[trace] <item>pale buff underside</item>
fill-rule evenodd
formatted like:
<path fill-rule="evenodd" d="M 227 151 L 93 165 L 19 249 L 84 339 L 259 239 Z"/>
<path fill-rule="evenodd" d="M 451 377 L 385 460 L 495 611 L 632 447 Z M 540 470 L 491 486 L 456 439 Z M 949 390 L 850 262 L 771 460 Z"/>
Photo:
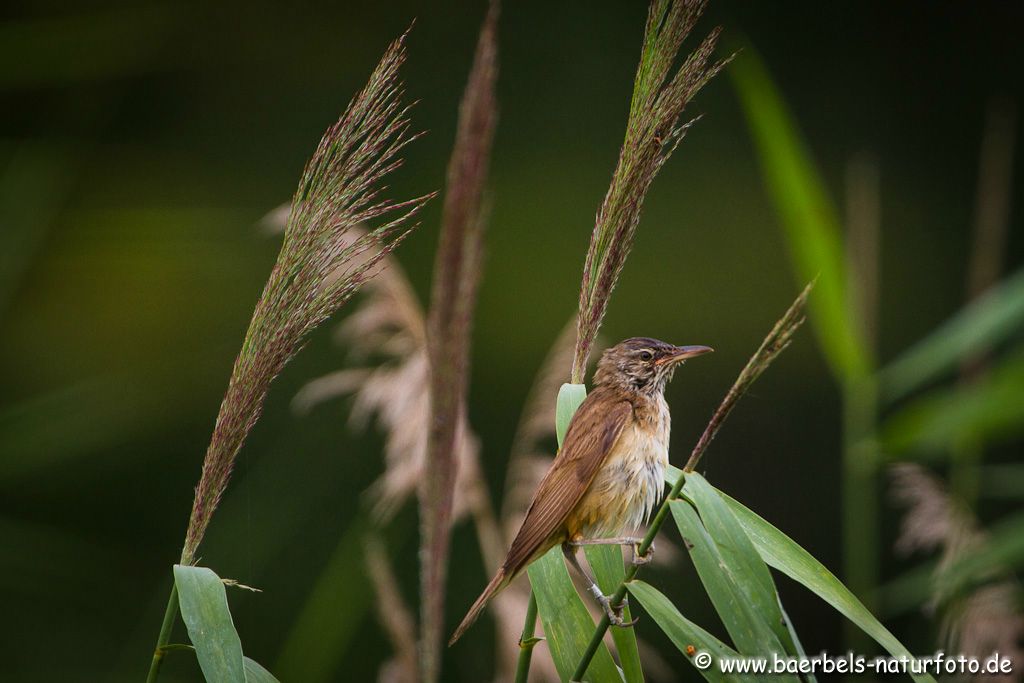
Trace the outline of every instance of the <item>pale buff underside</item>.
<path fill-rule="evenodd" d="M 566 540 L 606 538 L 631 534 L 649 519 L 664 490 L 664 472 L 669 463 L 668 454 L 670 419 L 668 407 L 663 397 L 659 396 L 653 401 L 657 407 L 646 415 L 634 415 L 635 419 L 620 436 L 613 449 L 609 452 L 588 489 L 567 519 L 564 529 Z"/>

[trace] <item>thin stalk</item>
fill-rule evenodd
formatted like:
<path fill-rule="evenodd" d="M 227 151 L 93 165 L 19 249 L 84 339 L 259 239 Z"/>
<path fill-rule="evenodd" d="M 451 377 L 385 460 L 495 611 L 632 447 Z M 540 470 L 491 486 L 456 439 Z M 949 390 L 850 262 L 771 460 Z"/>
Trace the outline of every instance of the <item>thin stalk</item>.
<path fill-rule="evenodd" d="M 157 679 L 162 662 L 167 650 L 174 622 L 178 612 L 178 598 L 176 584 L 172 583 L 171 590 L 150 667 L 145 683 L 154 683 Z"/>
<path fill-rule="evenodd" d="M 873 370 L 865 373 L 849 373 L 841 379 L 842 423 L 842 527 L 844 575 L 848 586 L 873 611 L 873 597 L 877 592 L 879 564 L 879 495 L 878 468 L 881 458 L 877 439 L 878 403 L 877 379 Z M 880 262 L 879 255 L 881 219 L 880 176 L 877 162 L 870 154 L 860 154 L 848 163 L 846 183 L 846 215 L 847 301 L 869 360 L 877 357 Z M 851 622 L 845 622 L 845 643 L 856 652 L 869 652 L 873 642 Z"/>
<path fill-rule="evenodd" d="M 870 610 L 874 611 L 878 582 L 879 552 L 879 494 L 877 476 L 880 453 L 876 434 L 878 409 L 876 376 L 872 374 L 859 379 L 846 379 L 842 386 L 842 501 L 842 532 L 845 582 Z M 873 645 L 873 641 L 851 622 L 846 622 L 844 630 L 844 642 L 857 652 L 869 652 Z"/>
<path fill-rule="evenodd" d="M 535 636 L 535 630 L 538 608 L 536 597 L 531 589 L 523 630 L 519 643 L 520 649 L 515 678 L 515 683 L 527 683 L 533 649 L 538 640 Z"/>
<path fill-rule="evenodd" d="M 715 412 L 694 448 L 683 470 L 684 473 L 692 473 L 712 441 L 738 401 L 775 358 L 789 345 L 793 335 L 805 319 L 803 313 L 808 294 L 813 286 L 813 282 L 806 286 L 784 315 L 775 325 L 746 365 Z M 646 555 L 670 511 L 670 504 L 679 497 L 686 477 L 680 475 L 674 483 L 670 491 L 659 507 L 638 550 L 638 555 Z M 572 681 L 582 681 L 592 659 L 599 647 L 610 624 L 606 613 L 600 620 L 572 677 Z M 611 604 L 621 604 L 627 593 L 627 584 L 635 578 L 639 570 L 639 565 L 632 565 L 627 569 L 625 577 L 611 598 Z"/>
<path fill-rule="evenodd" d="M 972 246 L 967 279 L 967 298 L 969 302 L 975 300 L 999 280 L 1009 228 L 1014 154 L 1016 119 L 1015 107 L 1011 103 L 1000 101 L 989 102 L 980 157 Z M 968 441 L 954 444 L 951 450 L 951 470 L 949 478 L 952 492 L 970 508 L 975 506 L 979 489 L 980 469 L 984 451 L 979 443 Z M 960 380 L 964 386 L 980 379 L 986 372 L 986 353 L 983 351 L 965 360 L 961 367 Z"/>

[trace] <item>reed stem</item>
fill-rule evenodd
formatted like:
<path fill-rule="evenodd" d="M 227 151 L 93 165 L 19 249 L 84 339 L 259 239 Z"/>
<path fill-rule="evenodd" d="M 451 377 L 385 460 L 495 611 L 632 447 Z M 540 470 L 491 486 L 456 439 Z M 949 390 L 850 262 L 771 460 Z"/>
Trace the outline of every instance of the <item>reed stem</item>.
<path fill-rule="evenodd" d="M 538 640 L 535 636 L 535 631 L 538 608 L 536 596 L 531 589 L 523 630 L 519 643 L 520 649 L 515 678 L 515 683 L 527 683 L 533 649 Z"/>
<path fill-rule="evenodd" d="M 174 622 L 178 612 L 178 598 L 176 586 L 173 582 L 155 649 L 148 674 L 145 683 L 154 683 L 157 679 L 171 634 Z"/>

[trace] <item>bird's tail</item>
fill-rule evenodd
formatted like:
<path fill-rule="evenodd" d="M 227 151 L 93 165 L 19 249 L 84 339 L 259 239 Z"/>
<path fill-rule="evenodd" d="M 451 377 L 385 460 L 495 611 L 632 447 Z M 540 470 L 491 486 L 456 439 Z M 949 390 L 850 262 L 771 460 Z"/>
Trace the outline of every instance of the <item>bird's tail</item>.
<path fill-rule="evenodd" d="M 502 567 L 491 580 L 482 593 L 472 605 L 467 614 L 450 639 L 448 645 L 453 645 L 477 619 L 490 600 L 510 583 L 512 577 L 507 574 Z"/>

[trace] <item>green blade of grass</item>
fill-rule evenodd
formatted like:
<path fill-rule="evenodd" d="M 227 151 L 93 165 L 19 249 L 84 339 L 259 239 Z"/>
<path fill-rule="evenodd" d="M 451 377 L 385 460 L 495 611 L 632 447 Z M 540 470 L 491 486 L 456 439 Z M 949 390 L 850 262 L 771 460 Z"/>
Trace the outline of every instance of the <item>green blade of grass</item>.
<path fill-rule="evenodd" d="M 1024 425 L 1024 401 L 1019 397 L 1024 396 L 1024 349 L 1020 349 L 1002 362 L 990 368 L 985 375 L 972 383 L 938 389 L 917 398 L 887 420 L 882 433 L 886 453 L 897 455 L 926 451 L 947 453 L 951 445 L 967 445 L 982 446 L 993 441 L 1020 433 Z"/>
<path fill-rule="evenodd" d="M 627 584 L 629 591 L 680 651 L 687 655 L 696 670 L 708 681 L 712 683 L 756 681 L 753 677 L 721 673 L 713 663 L 724 657 L 739 657 L 736 651 L 696 624 L 686 619 L 664 595 L 651 586 L 639 580 L 633 580 Z M 692 658 L 699 653 L 710 654 L 713 660 L 712 665 L 707 667 L 697 666 Z M 688 650 L 692 647 L 697 651 L 692 656 Z"/>
<path fill-rule="evenodd" d="M 556 547 L 531 564 L 528 570 L 531 585 L 535 594 L 548 648 L 561 679 L 570 680 L 595 627 L 594 621 L 577 593 L 569 575 L 560 548 Z M 587 680 L 596 683 L 607 681 L 619 683 L 622 679 L 606 646 L 602 644 L 587 670 Z"/>
<path fill-rule="evenodd" d="M 221 683 L 246 683 L 241 643 L 233 623 L 227 601 L 224 584 L 214 571 L 208 568 L 175 564 L 173 569 L 178 596 L 180 611 L 196 653 L 200 666 L 206 680 Z"/>
<path fill-rule="evenodd" d="M 799 282 L 817 279 L 816 295 L 810 303 L 812 325 L 834 374 L 842 381 L 867 374 L 871 364 L 866 345 L 848 305 L 846 286 L 847 278 L 838 215 L 794 121 L 760 57 L 752 46 L 745 46 L 729 71 L 752 134 L 770 194 L 776 207 Z"/>
<path fill-rule="evenodd" d="M 592 569 L 596 580 L 602 592 L 606 595 L 612 595 L 626 577 L 620 546 L 586 546 L 584 549 L 588 563 Z M 643 683 L 644 677 L 638 647 L 635 628 L 612 628 L 611 633 L 626 683 Z M 623 618 L 629 622 L 632 618 L 628 604 L 623 610 Z"/>
<path fill-rule="evenodd" d="M 894 657 L 914 657 L 830 571 L 786 535 L 737 501 L 722 493 L 718 492 L 727 504 L 765 562 L 805 586 L 832 606 L 875 640 Z M 935 683 L 934 678 L 926 674 L 912 674 L 913 679 L 919 683 Z"/>
<path fill-rule="evenodd" d="M 1024 270 L 1023 268 L 964 308 L 918 343 L 900 355 L 880 372 L 880 384 L 883 397 L 891 402 L 911 392 L 942 374 L 956 368 L 962 360 L 982 351 L 991 349 L 1009 336 L 1024 330 Z"/>
<path fill-rule="evenodd" d="M 243 657 L 243 663 L 246 681 L 248 683 L 279 683 L 279 681 L 266 669 L 258 663 L 248 657 Z"/>
<path fill-rule="evenodd" d="M 555 420 L 556 424 L 556 435 L 559 448 L 561 447 L 565 433 L 573 416 L 586 397 L 587 391 L 585 385 L 565 383 L 560 387 L 557 399 Z"/>
<path fill-rule="evenodd" d="M 800 657 L 807 658 L 806 652 L 796 632 L 791 620 L 780 599 L 778 604 L 780 612 L 784 621 L 784 624 L 790 636 L 795 650 L 794 654 Z M 810 672 L 802 674 L 803 679 L 809 683 L 817 683 L 816 676 Z"/>
<path fill-rule="evenodd" d="M 789 654 L 798 655 L 796 644 L 782 612 L 778 595 L 771 573 L 731 511 L 712 486 L 700 474 L 692 474 L 687 476 L 683 491 L 685 496 L 692 501 L 708 534 L 716 545 L 721 559 L 737 576 L 737 586 L 745 603 L 750 605 L 754 613 L 760 617 Z"/>
<path fill-rule="evenodd" d="M 731 564 L 703 524 L 695 508 L 688 501 L 678 501 L 671 504 L 672 513 L 703 585 L 725 627 L 740 653 L 753 656 L 769 656 L 773 653 L 781 653 L 786 650 L 772 628 L 768 625 L 766 615 L 759 611 L 766 601 L 760 599 L 762 592 L 757 589 L 757 579 L 745 571 L 746 567 Z M 798 683 L 800 679 L 791 675 L 782 675 L 780 680 Z M 782 626 L 780 617 L 778 625 Z"/>

